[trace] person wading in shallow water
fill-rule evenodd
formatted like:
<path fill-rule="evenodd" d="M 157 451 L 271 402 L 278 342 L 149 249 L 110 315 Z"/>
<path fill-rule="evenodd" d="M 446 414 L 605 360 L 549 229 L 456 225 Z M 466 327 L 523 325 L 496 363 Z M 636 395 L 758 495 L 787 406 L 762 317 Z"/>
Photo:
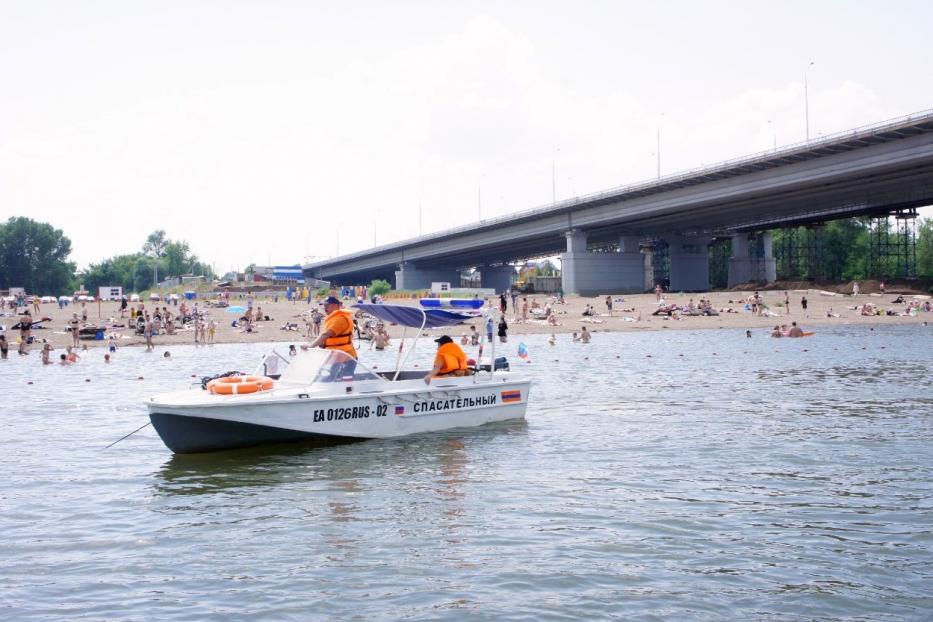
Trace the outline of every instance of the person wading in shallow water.
<path fill-rule="evenodd" d="M 507 342 L 507 338 L 508 326 L 504 315 L 500 317 L 498 325 L 498 330 L 497 332 L 500 342 L 504 343 Z"/>

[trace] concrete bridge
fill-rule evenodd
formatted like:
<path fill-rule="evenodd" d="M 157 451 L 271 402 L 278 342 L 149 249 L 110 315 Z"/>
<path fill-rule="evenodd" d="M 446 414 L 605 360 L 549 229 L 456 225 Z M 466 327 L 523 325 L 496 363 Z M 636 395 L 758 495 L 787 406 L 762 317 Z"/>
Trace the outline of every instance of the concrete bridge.
<path fill-rule="evenodd" d="M 764 259 L 748 257 L 748 233 L 860 215 L 870 215 L 933 204 L 933 111 L 926 112 L 642 183 L 575 198 L 541 207 L 302 266 L 305 275 L 338 283 L 366 283 L 378 277 L 394 282 L 397 289 L 425 289 L 434 281 L 458 282 L 461 269 L 478 268 L 484 287 L 506 290 L 515 272 L 507 262 L 560 254 L 564 292 L 585 294 L 633 292 L 653 288 L 650 253 L 641 252 L 645 240 L 663 240 L 669 247 L 671 289 L 692 291 L 709 289 L 709 243 L 715 238 L 732 237 L 729 285 L 752 280 L 775 280 L 775 265 L 768 236 L 764 237 Z"/>

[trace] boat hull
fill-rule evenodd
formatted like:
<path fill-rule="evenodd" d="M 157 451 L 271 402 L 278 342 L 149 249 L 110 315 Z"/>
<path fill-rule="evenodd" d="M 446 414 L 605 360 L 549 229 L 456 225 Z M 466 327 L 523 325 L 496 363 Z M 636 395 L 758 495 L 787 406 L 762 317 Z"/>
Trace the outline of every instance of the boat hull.
<path fill-rule="evenodd" d="M 530 384 L 527 380 L 503 380 L 481 383 L 465 379 L 452 379 L 427 388 L 419 379 L 411 386 L 377 394 L 353 393 L 342 397 L 318 396 L 298 390 L 278 390 L 242 396 L 215 396 L 199 390 L 182 392 L 152 399 L 148 404 L 151 422 L 168 448 L 177 453 L 206 452 L 284 442 L 307 442 L 315 444 L 332 444 L 354 440 L 395 437 L 454 428 L 473 427 L 493 422 L 524 418 Z"/>
<path fill-rule="evenodd" d="M 271 444 L 303 442 L 313 446 L 329 446 L 348 442 L 353 439 L 234 421 L 154 412 L 149 415 L 153 426 L 167 447 L 174 453 L 201 453 Z"/>

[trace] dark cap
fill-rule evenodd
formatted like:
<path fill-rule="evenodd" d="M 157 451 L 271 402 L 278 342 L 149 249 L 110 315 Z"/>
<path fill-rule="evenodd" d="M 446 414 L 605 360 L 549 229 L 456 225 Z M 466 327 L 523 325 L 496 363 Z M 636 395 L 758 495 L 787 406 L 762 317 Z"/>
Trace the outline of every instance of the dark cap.
<path fill-rule="evenodd" d="M 453 342 L 452 338 L 447 335 L 444 335 L 435 340 L 434 339 L 435 343 L 440 344 L 451 343 Z"/>
<path fill-rule="evenodd" d="M 333 304 L 338 304 L 338 305 L 342 304 L 340 300 L 334 296 L 329 296 L 323 303 L 324 305 Z"/>

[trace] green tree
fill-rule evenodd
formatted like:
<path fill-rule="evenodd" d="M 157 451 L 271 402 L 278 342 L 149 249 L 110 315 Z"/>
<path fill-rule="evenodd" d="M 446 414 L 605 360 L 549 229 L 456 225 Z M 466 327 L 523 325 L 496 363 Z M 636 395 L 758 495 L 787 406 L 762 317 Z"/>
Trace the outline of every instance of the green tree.
<path fill-rule="evenodd" d="M 0 225 L 0 287 L 5 288 L 17 286 L 23 287 L 29 292 L 45 294 L 61 294 L 72 287 L 75 264 L 66 260 L 71 253 L 71 241 L 59 230 L 46 223 L 40 223 L 26 217 L 12 217 L 5 223 Z"/>
<path fill-rule="evenodd" d="M 555 265 L 548 258 L 538 265 L 538 276 L 557 276 L 558 271 Z"/>
<path fill-rule="evenodd" d="M 95 291 L 102 286 L 121 286 L 127 292 L 133 291 L 135 287 L 136 264 L 140 262 L 148 264 L 147 258 L 141 254 L 133 254 L 116 256 L 105 260 L 98 264 L 92 264 L 78 274 L 78 279 L 90 291 Z"/>
<path fill-rule="evenodd" d="M 391 285 L 388 281 L 381 279 L 374 279 L 371 283 L 368 289 L 369 296 L 383 295 L 391 290 Z"/>
<path fill-rule="evenodd" d="M 143 253 L 151 257 L 159 258 L 165 256 L 165 248 L 169 242 L 166 237 L 166 232 L 163 230 L 156 230 L 148 236 L 146 241 L 143 246 Z"/>
<path fill-rule="evenodd" d="M 146 241 L 143 246 L 143 253 L 153 259 L 151 266 L 153 267 L 152 278 L 152 286 L 156 287 L 159 281 L 159 269 L 161 266 L 159 259 L 165 256 L 165 251 L 168 241 L 164 230 L 156 230 L 148 236 Z M 137 281 L 137 291 L 145 288 L 139 287 Z M 139 274 L 138 270 L 135 274 Z"/>
<path fill-rule="evenodd" d="M 834 281 L 841 281 L 864 278 L 867 271 L 866 260 L 868 253 L 868 226 L 859 219 L 844 219 L 830 222 L 825 225 L 823 236 L 823 259 L 825 278 Z"/>
<path fill-rule="evenodd" d="M 166 271 L 165 276 L 177 276 L 191 272 L 192 263 L 196 263 L 196 258 L 193 258 L 190 253 L 190 248 L 187 242 L 182 242 L 168 241 L 163 248 L 166 267 Z"/>
<path fill-rule="evenodd" d="M 778 260 L 778 278 L 793 278 L 797 277 L 843 281 L 868 278 L 869 234 L 868 220 L 857 218 L 834 220 L 819 228 L 809 229 L 802 227 L 791 229 L 778 229 L 772 231 L 774 255 Z M 796 243 L 818 245 L 821 251 L 812 257 L 819 257 L 818 263 L 811 265 L 810 257 L 802 253 L 795 256 L 784 257 L 785 239 L 789 236 L 795 237 Z M 792 241 L 788 246 L 794 246 Z"/>
<path fill-rule="evenodd" d="M 134 268 L 133 279 L 133 290 L 140 292 L 150 288 L 153 281 L 153 274 L 155 265 L 157 260 L 150 258 L 141 258 L 136 264 Z"/>
<path fill-rule="evenodd" d="M 928 218 L 920 220 L 917 230 L 917 272 L 918 276 L 933 278 L 933 219 Z"/>
<path fill-rule="evenodd" d="M 211 278 L 215 276 L 212 269 L 208 264 L 199 262 L 197 256 L 192 253 L 188 242 L 168 239 L 164 230 L 157 230 L 148 236 L 143 246 L 143 254 L 154 261 L 159 274 L 165 277 L 175 277 L 188 274 L 192 274 L 204 276 Z M 151 269 L 153 266 L 153 262 L 149 263 Z"/>

